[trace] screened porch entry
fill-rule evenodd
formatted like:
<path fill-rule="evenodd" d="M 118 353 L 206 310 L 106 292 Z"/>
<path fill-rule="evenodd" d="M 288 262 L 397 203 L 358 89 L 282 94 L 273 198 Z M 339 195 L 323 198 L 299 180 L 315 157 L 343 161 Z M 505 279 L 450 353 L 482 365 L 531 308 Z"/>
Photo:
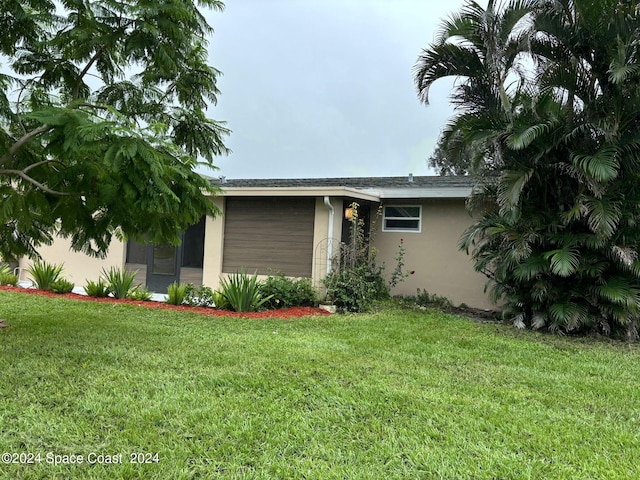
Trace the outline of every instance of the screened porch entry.
<path fill-rule="evenodd" d="M 168 287 L 172 282 L 183 283 L 191 283 L 197 286 L 202 285 L 203 271 L 205 225 L 205 217 L 202 217 L 199 223 L 190 227 L 182 236 L 182 242 L 180 246 L 162 245 L 156 245 L 131 241 L 127 242 L 125 269 L 131 272 L 137 271 L 136 278 L 134 284 L 143 284 L 151 291 L 158 293 L 166 293 Z"/>

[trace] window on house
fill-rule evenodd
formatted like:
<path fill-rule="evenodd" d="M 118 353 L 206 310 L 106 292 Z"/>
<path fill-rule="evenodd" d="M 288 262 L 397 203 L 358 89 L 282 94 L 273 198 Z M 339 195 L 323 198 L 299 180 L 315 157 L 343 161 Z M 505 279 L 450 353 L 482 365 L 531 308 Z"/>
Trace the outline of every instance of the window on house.
<path fill-rule="evenodd" d="M 126 256 L 126 263 L 142 264 L 146 265 L 147 261 L 147 244 L 138 242 L 130 239 L 127 243 Z"/>
<path fill-rule="evenodd" d="M 383 231 L 388 232 L 421 232 L 421 206 L 393 206 L 385 206 L 383 212 Z"/>

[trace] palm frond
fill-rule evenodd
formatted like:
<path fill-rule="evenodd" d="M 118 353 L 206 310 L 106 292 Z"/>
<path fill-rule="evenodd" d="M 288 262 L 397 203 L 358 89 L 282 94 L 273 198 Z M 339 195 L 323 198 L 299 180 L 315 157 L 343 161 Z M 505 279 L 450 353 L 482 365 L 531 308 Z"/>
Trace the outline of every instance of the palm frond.
<path fill-rule="evenodd" d="M 548 321 L 548 317 L 546 313 L 544 312 L 536 312 L 532 317 L 531 321 L 531 325 L 533 329 L 538 330 L 546 326 Z"/>
<path fill-rule="evenodd" d="M 609 278 L 601 285 L 596 285 L 594 289 L 598 296 L 614 304 L 621 305 L 628 309 L 632 309 L 637 311 L 640 306 L 640 290 L 627 278 L 617 276 Z"/>
<path fill-rule="evenodd" d="M 510 210 L 516 207 L 519 203 L 523 190 L 533 174 L 533 169 L 530 169 L 522 171 L 507 171 L 501 176 L 498 189 L 498 201 L 502 208 Z"/>
<path fill-rule="evenodd" d="M 587 308 L 582 304 L 568 301 L 563 303 L 557 303 L 550 306 L 549 313 L 555 324 L 568 331 L 576 330 L 578 328 L 584 323 L 587 318 Z"/>
<path fill-rule="evenodd" d="M 612 201 L 607 198 L 596 198 L 590 197 L 585 200 L 585 205 L 587 209 L 587 223 L 592 232 L 603 236 L 607 238 L 611 237 L 616 230 L 620 220 L 621 214 L 621 208 L 619 202 Z"/>
<path fill-rule="evenodd" d="M 414 78 L 420 101 L 429 104 L 429 89 L 434 82 L 440 79 L 452 76 L 466 78 L 481 75 L 485 67 L 475 50 L 459 45 L 447 43 L 438 45 L 433 45 L 429 48 L 422 51 L 413 69 Z"/>
<path fill-rule="evenodd" d="M 632 63 L 634 60 L 630 58 L 630 45 L 624 43 L 621 38 L 617 38 L 617 53 L 612 60 L 609 67 L 609 80 L 615 84 L 622 84 L 639 75 L 640 73 L 640 63 Z"/>
<path fill-rule="evenodd" d="M 619 173 L 619 163 L 617 157 L 617 148 L 613 146 L 605 146 L 592 155 L 586 154 L 573 154 L 572 157 L 573 164 L 581 169 L 596 180 L 602 182 L 607 182 L 616 178 Z"/>
<path fill-rule="evenodd" d="M 513 268 L 513 274 L 514 278 L 520 281 L 529 281 L 535 279 L 544 272 L 548 271 L 549 267 L 548 261 L 540 254 L 530 256 Z"/>
<path fill-rule="evenodd" d="M 542 123 L 521 128 L 513 132 L 506 138 L 506 142 L 509 147 L 515 150 L 521 150 L 527 147 L 536 140 L 551 130 L 551 125 L 548 121 L 544 123 Z"/>
<path fill-rule="evenodd" d="M 532 299 L 538 302 L 542 302 L 546 300 L 551 292 L 553 286 L 548 279 L 542 278 L 535 281 L 531 286 L 530 295 Z"/>
<path fill-rule="evenodd" d="M 544 253 L 544 258 L 550 262 L 551 271 L 555 274 L 562 277 L 567 277 L 573 274 L 578 270 L 580 263 L 580 255 L 578 249 L 575 247 L 565 246 L 565 247 Z"/>

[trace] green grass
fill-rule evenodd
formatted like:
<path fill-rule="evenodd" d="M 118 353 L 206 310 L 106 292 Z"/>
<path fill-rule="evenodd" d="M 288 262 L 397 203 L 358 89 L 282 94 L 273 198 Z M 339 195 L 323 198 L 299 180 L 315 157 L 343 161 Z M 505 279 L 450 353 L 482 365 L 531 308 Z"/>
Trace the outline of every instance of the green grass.
<path fill-rule="evenodd" d="M 482 324 L 440 313 L 387 309 L 374 314 L 266 320 L 219 318 L 122 305 L 99 304 L 0 292 L 0 315 L 10 327 L 0 331 L 0 445 L 2 451 L 41 454 L 42 463 L 33 465 L 0 465 L 0 479 L 80 478 L 167 479 L 217 478 L 224 479 L 398 479 L 402 478 L 447 479 L 640 479 L 640 348 L 636 345 L 545 336 L 493 324 Z M 46 453 L 62 455 L 123 454 L 123 465 L 48 465 Z M 159 462 L 145 465 L 128 464 L 132 452 L 158 453 Z"/>

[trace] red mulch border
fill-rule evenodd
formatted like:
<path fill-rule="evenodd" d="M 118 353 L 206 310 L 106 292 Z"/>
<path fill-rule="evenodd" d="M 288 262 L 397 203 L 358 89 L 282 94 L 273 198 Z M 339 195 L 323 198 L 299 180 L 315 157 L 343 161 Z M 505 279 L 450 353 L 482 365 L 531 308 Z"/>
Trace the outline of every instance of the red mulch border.
<path fill-rule="evenodd" d="M 237 312 L 206 307 L 193 307 L 185 305 L 177 306 L 162 302 L 154 301 L 139 301 L 128 299 L 117 299 L 110 297 L 91 297 L 74 293 L 62 294 L 56 294 L 52 292 L 30 288 L 24 288 L 4 285 L 0 287 L 0 291 L 4 291 L 16 293 L 31 294 L 54 298 L 62 298 L 74 300 L 97 302 L 102 303 L 123 304 L 149 308 L 154 308 L 184 312 L 193 312 L 208 316 L 225 317 L 254 318 L 298 318 L 308 316 L 329 315 L 330 313 L 323 309 L 311 307 L 296 307 L 262 311 L 256 312 Z"/>

